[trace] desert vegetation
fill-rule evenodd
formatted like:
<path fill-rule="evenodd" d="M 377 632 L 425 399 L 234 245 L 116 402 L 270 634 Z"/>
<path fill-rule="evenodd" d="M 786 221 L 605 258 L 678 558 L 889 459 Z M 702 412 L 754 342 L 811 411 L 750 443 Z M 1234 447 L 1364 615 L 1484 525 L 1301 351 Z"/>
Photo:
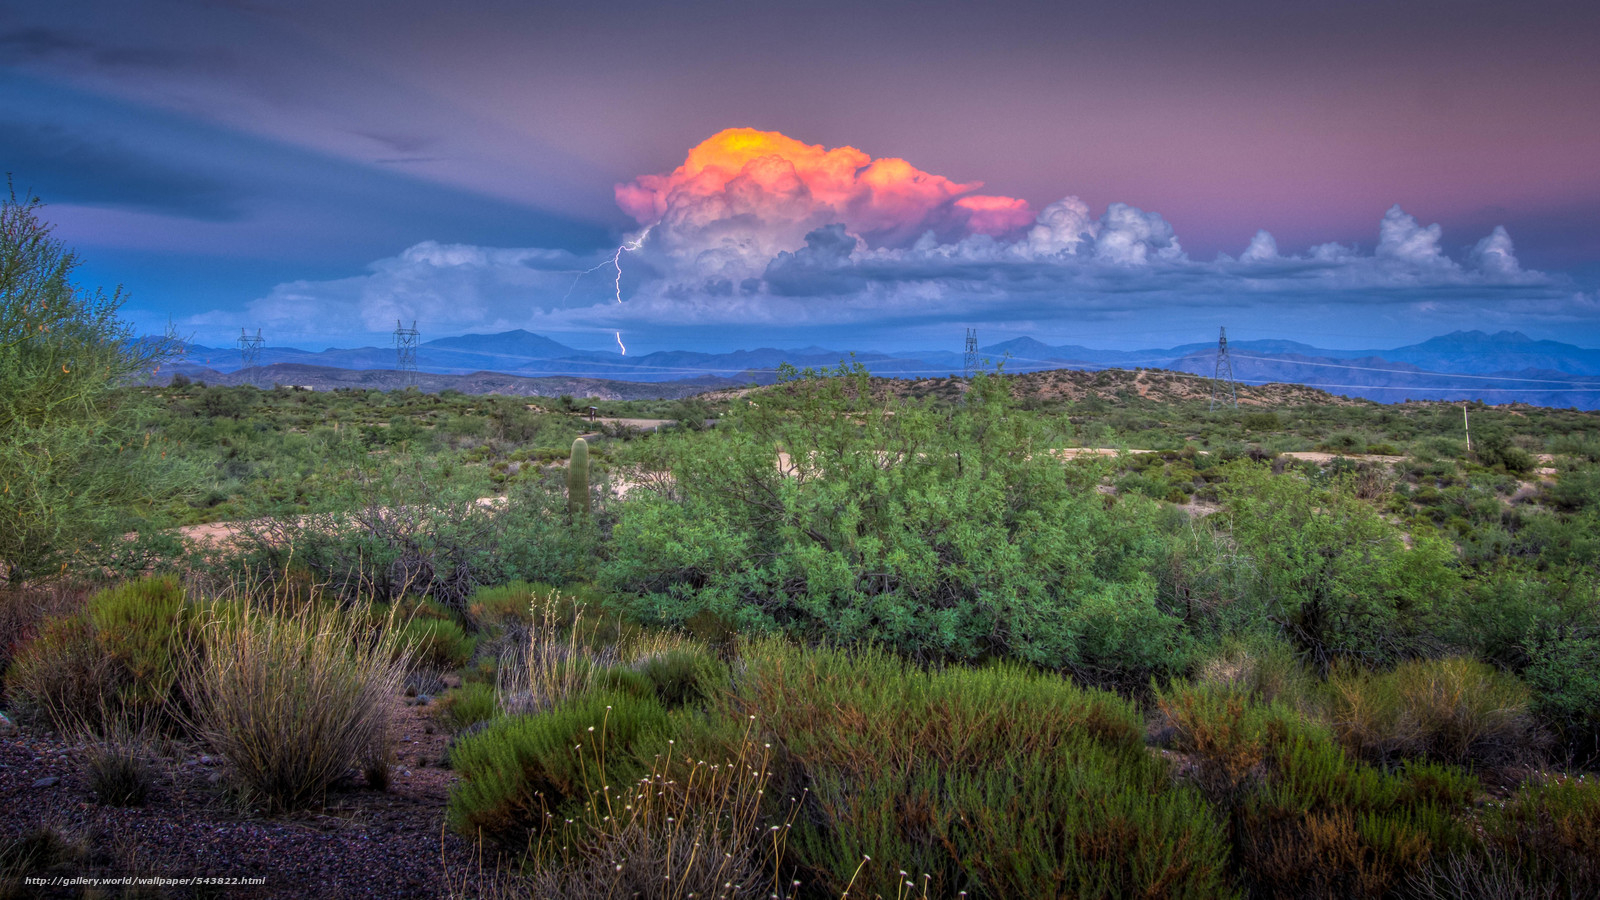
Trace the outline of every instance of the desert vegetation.
<path fill-rule="evenodd" d="M 1600 890 L 1600 419 L 1572 410 L 1473 407 L 1473 451 L 1460 438 L 1461 408 L 1247 391 L 1242 409 L 1212 410 L 1173 373 L 1103 373 L 886 382 L 855 368 L 785 372 L 777 386 L 686 401 L 595 403 L 605 415 L 665 417 L 681 424 L 648 434 L 581 418 L 586 400 L 138 383 L 174 348 L 132 340 L 111 299 L 78 289 L 30 201 L 10 201 L 4 211 L 0 505 L 0 706 L 21 730 L 4 741 L 58 740 L 69 769 L 34 781 L 31 750 L 7 756 L 8 800 L 57 789 L 94 808 L 161 810 L 183 782 L 181 761 L 201 754 L 216 771 L 193 802 L 238 827 L 352 818 L 414 768 L 439 773 L 442 794 L 426 804 L 428 892 L 459 897 L 1298 897 L 1589 896 Z M 0 892 L 38 874 L 144 874 L 138 853 L 106 852 L 112 832 L 75 829 L 19 806 L 0 828 Z M 417 714 L 448 749 L 425 759 L 398 732 Z"/>

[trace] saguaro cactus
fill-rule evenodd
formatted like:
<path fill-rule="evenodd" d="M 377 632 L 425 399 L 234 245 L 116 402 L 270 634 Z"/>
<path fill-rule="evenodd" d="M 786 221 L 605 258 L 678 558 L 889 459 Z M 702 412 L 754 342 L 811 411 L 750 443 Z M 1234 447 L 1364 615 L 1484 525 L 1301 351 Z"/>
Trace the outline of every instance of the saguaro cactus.
<path fill-rule="evenodd" d="M 567 475 L 568 501 L 569 514 L 575 519 L 581 515 L 588 516 L 591 511 L 591 503 L 589 487 L 589 465 L 587 444 L 584 438 L 580 437 L 575 439 L 572 446 Z"/>

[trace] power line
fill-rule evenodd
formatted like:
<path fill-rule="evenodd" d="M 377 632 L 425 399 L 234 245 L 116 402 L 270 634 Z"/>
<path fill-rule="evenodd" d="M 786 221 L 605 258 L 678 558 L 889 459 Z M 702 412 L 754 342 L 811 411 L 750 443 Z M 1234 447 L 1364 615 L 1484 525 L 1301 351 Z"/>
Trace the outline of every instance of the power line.
<path fill-rule="evenodd" d="M 979 365 L 977 335 L 976 329 L 968 327 L 966 331 L 963 369 L 965 378 L 970 378 Z"/>
<path fill-rule="evenodd" d="M 1333 363 L 1326 363 L 1296 360 L 1288 360 L 1239 354 L 1240 358 L 1286 365 L 1299 365 L 1407 375 L 1415 377 L 1430 377 L 1519 382 L 1574 385 L 1574 382 L 1555 379 L 1539 379 L 1508 376 L 1465 374 L 1434 372 L 1426 370 L 1404 370 Z M 1587 386 L 1593 389 L 1600 389 L 1600 382 Z M 1583 387 L 1587 383 L 1576 383 Z"/>

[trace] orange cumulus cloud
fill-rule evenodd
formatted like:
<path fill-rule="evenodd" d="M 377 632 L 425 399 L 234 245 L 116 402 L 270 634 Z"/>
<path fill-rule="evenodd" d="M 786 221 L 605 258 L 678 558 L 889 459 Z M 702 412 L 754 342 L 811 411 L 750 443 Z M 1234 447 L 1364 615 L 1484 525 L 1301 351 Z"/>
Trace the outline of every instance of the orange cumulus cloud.
<path fill-rule="evenodd" d="M 1033 222 L 1034 214 L 1024 199 L 972 194 L 982 183 L 962 183 L 921 170 L 901 158 L 875 158 L 849 145 L 828 150 L 775 132 L 744 128 L 722 130 L 690 150 L 682 164 L 669 173 L 645 175 L 615 188 L 618 205 L 642 225 L 654 226 L 669 249 L 703 251 L 736 246 L 756 256 L 803 246 L 805 233 L 823 225 L 839 223 L 869 247 L 905 244 L 930 229 L 946 240 L 976 233 L 999 235 L 1017 231 Z"/>
<path fill-rule="evenodd" d="M 1025 200 L 1000 196 L 974 195 L 959 198 L 955 202 L 956 207 L 969 213 L 966 224 L 968 231 L 995 236 L 1011 233 L 1035 222 L 1036 215 Z"/>

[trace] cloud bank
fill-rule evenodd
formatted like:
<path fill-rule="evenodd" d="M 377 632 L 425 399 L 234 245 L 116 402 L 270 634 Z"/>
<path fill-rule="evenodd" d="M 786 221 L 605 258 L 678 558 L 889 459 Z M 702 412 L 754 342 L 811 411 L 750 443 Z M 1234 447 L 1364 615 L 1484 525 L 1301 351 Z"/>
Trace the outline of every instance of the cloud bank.
<path fill-rule="evenodd" d="M 894 158 L 874 158 L 852 146 L 827 149 L 771 132 L 731 128 L 703 141 L 671 172 L 642 175 L 615 188 L 617 204 L 638 223 L 637 249 L 622 254 L 621 304 L 617 303 L 612 247 L 582 258 L 564 251 L 419 244 L 351 279 L 283 284 L 252 305 L 252 316 L 276 327 L 312 322 L 322 331 L 385 331 L 396 318 L 421 320 L 433 334 L 518 326 L 546 332 L 664 334 L 675 329 L 759 329 L 792 333 L 796 340 L 841 330 L 864 339 L 950 321 L 989 323 L 1017 332 L 1056 323 L 1153 313 L 1164 319 L 1213 321 L 1220 315 L 1292 322 L 1303 313 L 1345 321 L 1354 309 L 1366 314 L 1488 325 L 1507 317 L 1555 324 L 1594 316 L 1597 299 L 1577 292 L 1565 278 L 1523 268 L 1504 227 L 1451 254 L 1439 224 L 1425 225 L 1396 205 L 1382 214 L 1371 250 L 1330 242 L 1287 254 L 1268 231 L 1259 231 L 1239 255 L 1199 261 L 1188 257 L 1172 225 L 1156 212 L 1113 202 L 1097 214 L 1077 196 L 1060 199 L 1036 211 L 1022 199 L 976 193 L 982 184 L 957 182 Z"/>

